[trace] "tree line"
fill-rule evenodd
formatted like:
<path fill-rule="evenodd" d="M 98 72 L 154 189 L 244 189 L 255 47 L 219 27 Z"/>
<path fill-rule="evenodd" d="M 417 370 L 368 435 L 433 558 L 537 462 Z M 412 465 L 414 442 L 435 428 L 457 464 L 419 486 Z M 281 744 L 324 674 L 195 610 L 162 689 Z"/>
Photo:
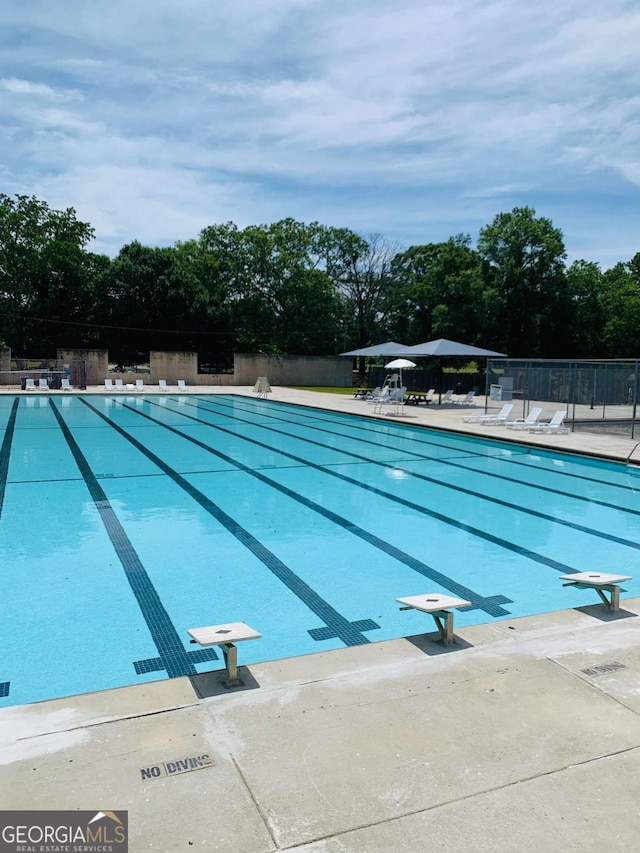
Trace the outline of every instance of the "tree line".
<path fill-rule="evenodd" d="M 240 229 L 232 223 L 205 227 L 196 238 L 167 247 L 150 247 L 135 241 L 124 246 L 114 258 L 87 250 L 95 232 L 89 223 L 79 221 L 73 208 L 58 212 L 34 197 L 0 195 L 0 341 L 18 356 L 53 356 L 57 348 L 108 348 L 113 358 L 128 361 L 151 349 L 196 351 L 220 362 L 238 352 L 264 352 L 272 354 L 330 355 L 390 339 L 410 345 L 442 336 L 504 352 L 512 357 L 573 358 L 636 357 L 640 330 L 640 253 L 604 271 L 597 263 L 580 260 L 567 265 L 563 233 L 528 206 L 499 214 L 480 231 L 475 247 L 469 235 L 454 235 L 446 241 L 400 248 L 379 235 L 367 238 L 348 229 L 290 220 Z"/>

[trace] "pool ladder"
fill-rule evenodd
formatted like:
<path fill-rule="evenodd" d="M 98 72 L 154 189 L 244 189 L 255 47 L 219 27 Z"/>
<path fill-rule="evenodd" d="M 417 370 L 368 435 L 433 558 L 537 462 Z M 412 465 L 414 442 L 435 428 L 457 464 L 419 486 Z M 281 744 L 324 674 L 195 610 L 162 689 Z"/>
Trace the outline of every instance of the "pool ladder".
<path fill-rule="evenodd" d="M 634 446 L 628 455 L 625 464 L 629 466 L 631 458 L 636 450 L 640 445 L 640 441 L 634 445 Z"/>

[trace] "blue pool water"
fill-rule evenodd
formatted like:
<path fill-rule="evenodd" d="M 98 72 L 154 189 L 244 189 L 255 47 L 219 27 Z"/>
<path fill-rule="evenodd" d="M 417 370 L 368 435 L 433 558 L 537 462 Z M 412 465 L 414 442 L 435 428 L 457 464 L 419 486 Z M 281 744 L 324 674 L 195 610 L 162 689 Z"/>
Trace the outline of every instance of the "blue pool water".
<path fill-rule="evenodd" d="M 242 620 L 264 634 L 261 640 L 241 645 L 240 663 L 251 663 L 433 631 L 432 619 L 415 611 L 401 612 L 395 598 L 440 590 L 470 600 L 473 606 L 456 614 L 459 626 L 596 603 L 595 593 L 563 588 L 558 575 L 591 569 L 635 575 L 640 539 L 640 478 L 624 466 L 449 433 L 231 395 L 190 396 L 1 396 L 0 406 L 0 707 L 224 667 L 215 650 L 190 646 L 187 628 Z M 623 596 L 640 595 L 640 579 L 624 586 Z"/>

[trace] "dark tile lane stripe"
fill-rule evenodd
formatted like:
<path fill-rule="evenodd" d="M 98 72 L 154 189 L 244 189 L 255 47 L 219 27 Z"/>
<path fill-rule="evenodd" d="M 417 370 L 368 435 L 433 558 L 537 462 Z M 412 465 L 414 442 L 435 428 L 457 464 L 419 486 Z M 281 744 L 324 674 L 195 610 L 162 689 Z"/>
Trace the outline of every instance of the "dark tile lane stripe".
<path fill-rule="evenodd" d="M 336 610 L 257 539 L 192 484 L 126 431 L 82 397 L 80 401 L 109 425 L 162 471 L 250 551 L 313 612 L 333 631 L 333 635 L 342 640 L 347 646 L 368 643 L 369 641 L 357 627 Z M 125 402 L 124 406 L 131 411 L 142 414 L 137 408 L 128 406 Z M 155 420 L 146 416 L 150 421 Z"/>
<path fill-rule="evenodd" d="M 539 471 L 561 477 L 595 483 L 626 491 L 637 492 L 638 486 L 613 483 L 594 477 L 552 469 L 539 469 L 526 466 L 526 470 Z M 508 444 L 516 458 L 492 457 L 502 464 L 523 467 L 520 460 L 529 456 L 534 452 L 550 453 L 543 448 Z M 423 438 L 422 432 L 427 432 L 428 428 L 422 429 L 406 425 L 412 432 L 412 441 L 424 445 L 466 452 L 471 456 L 486 457 L 486 454 L 469 451 L 463 451 L 458 447 L 450 446 L 441 441 L 438 442 Z M 605 503 L 549 487 L 526 483 L 528 487 L 565 496 L 569 495 L 581 500 L 609 506 Z M 371 434 L 380 434 L 380 429 L 370 424 L 370 420 L 366 418 L 364 423 L 347 423 L 348 429 L 359 430 Z M 493 472 L 485 472 L 487 476 L 512 482 L 522 484 L 522 480 Z M 439 459 L 435 461 L 468 471 L 470 466 L 443 459 Z M 341 435 L 331 430 L 326 430 L 302 421 L 296 421 L 297 425 L 326 432 L 333 435 Z M 309 417 L 305 420 L 317 421 L 339 425 L 339 421 L 320 417 Z M 263 417 L 287 423 L 292 422 L 288 418 L 261 413 Z M 266 401 L 269 406 L 289 406 L 293 409 L 300 408 L 275 401 Z M 234 404 L 219 403 L 217 397 L 214 404 L 228 409 L 234 407 Z M 344 420 L 356 417 L 359 421 L 363 418 L 358 415 L 343 414 Z M 369 443 L 375 446 L 386 447 L 380 443 L 359 439 L 364 443 Z M 432 461 L 434 457 L 416 454 L 420 458 Z M 491 446 L 498 448 L 504 444 L 496 440 Z M 491 438 L 477 437 L 481 441 L 493 442 Z M 203 402 L 210 402 L 210 397 L 197 398 Z M 400 428 L 401 424 L 388 424 L 384 425 Z M 246 401 L 246 397 L 237 397 L 236 401 Z M 466 436 L 456 435 L 457 440 L 463 440 Z M 640 511 L 626 510 L 631 513 L 640 514 Z M 251 414 L 251 409 L 245 407 L 244 411 Z M 379 420 L 372 423 L 378 424 Z M 209 411 L 216 413 L 214 409 Z"/>
<path fill-rule="evenodd" d="M 401 462 L 393 463 L 381 462 L 359 454 L 344 450 L 338 450 L 344 455 L 372 465 L 393 470 L 402 470 L 419 480 L 523 513 L 565 527 L 635 549 L 640 551 L 640 543 L 604 532 L 516 504 L 434 478 L 403 468 Z M 289 453 L 241 436 L 236 436 L 278 452 L 299 462 L 301 458 Z M 258 424 L 254 424 L 255 428 L 290 437 L 286 431 Z M 328 467 L 306 462 L 311 466 L 337 477 L 347 478 Z M 212 424 L 200 419 L 192 418 L 210 427 L 234 435 L 238 435 L 216 424 Z M 304 437 L 294 436 L 298 440 L 325 448 L 326 445 Z M 362 488 L 371 490 L 373 488 L 356 480 Z M 447 523 L 460 524 L 447 517 L 440 516 L 448 519 Z M 389 495 L 393 500 L 391 493 L 384 492 L 380 494 Z M 422 512 L 433 512 L 424 507 Z M 477 533 L 488 538 L 489 534 Z M 617 510 L 619 507 L 608 507 Z"/>
<path fill-rule="evenodd" d="M 166 610 L 142 563 L 111 505 L 54 401 L 50 399 L 50 406 L 97 509 L 103 524 L 124 569 L 126 578 L 135 597 L 151 636 L 158 651 L 162 667 L 169 677 L 197 674 L 191 653 L 186 651 L 169 615 Z"/>
<path fill-rule="evenodd" d="M 19 398 L 16 398 L 13 403 L 0 449 L 0 517 L 1 519 L 8 475 L 10 455 L 15 429 L 17 414 L 19 403 Z"/>
<path fill-rule="evenodd" d="M 1 520 L 8 474 L 10 456 L 16 422 L 19 398 L 15 398 L 9 416 L 2 443 L 0 447 L 0 520 Z M 0 697 L 3 698 L 9 696 L 10 688 L 10 681 L 0 682 Z"/>
<path fill-rule="evenodd" d="M 181 431 L 154 418 L 139 410 L 130 408 L 142 417 L 213 455 L 226 461 L 238 469 L 315 512 L 412 569 L 418 573 L 472 602 L 472 607 L 466 609 L 481 609 L 493 616 L 509 615 L 509 611 L 499 606 L 512 601 L 503 596 L 491 596 L 485 597 L 445 575 L 384 540 L 358 526 L 341 516 L 272 479 L 267 475 L 249 467 L 216 449 Z M 270 446 L 243 437 L 242 440 L 267 448 Z M 307 467 L 312 467 L 324 473 L 321 467 L 306 463 Z M 223 432 L 230 433 L 225 428 L 214 427 Z M 156 403 L 148 400 L 150 405 L 161 407 Z M 190 419 L 198 421 L 195 417 L 184 415 Z M 327 638 L 324 633 L 319 638 Z"/>

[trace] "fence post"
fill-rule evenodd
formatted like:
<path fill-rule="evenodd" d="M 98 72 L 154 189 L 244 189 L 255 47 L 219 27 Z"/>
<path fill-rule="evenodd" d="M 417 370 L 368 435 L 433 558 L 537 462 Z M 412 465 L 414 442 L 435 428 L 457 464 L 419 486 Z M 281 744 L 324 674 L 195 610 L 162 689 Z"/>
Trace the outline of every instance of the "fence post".
<path fill-rule="evenodd" d="M 635 435 L 635 426 L 637 406 L 638 386 L 638 360 L 636 359 L 634 363 L 634 371 L 633 394 L 632 422 L 631 425 L 631 439 L 634 439 Z"/>

